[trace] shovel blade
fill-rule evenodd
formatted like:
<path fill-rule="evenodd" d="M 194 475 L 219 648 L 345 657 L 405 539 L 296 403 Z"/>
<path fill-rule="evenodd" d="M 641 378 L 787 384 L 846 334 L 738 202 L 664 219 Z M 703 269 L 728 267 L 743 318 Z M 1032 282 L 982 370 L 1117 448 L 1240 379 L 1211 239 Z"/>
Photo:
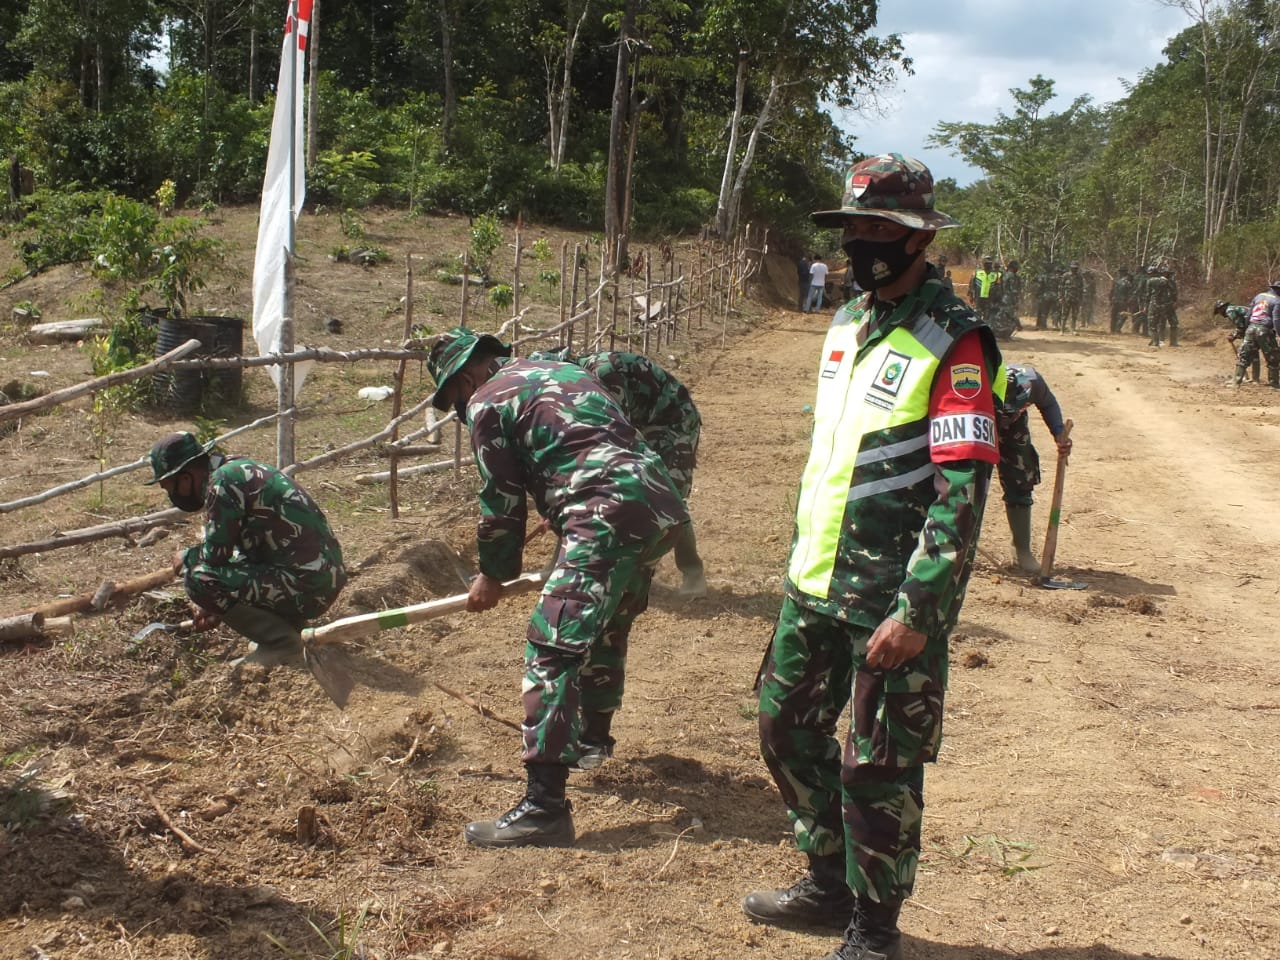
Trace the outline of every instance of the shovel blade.
<path fill-rule="evenodd" d="M 1047 577 L 1037 578 L 1036 585 L 1044 589 L 1063 590 L 1083 590 L 1087 589 L 1087 583 L 1080 581 L 1059 579 Z"/>
<path fill-rule="evenodd" d="M 317 683 L 340 709 L 344 709 L 355 686 L 355 681 L 347 665 L 343 662 L 345 658 L 341 650 L 335 647 L 318 647 L 307 643 L 303 648 L 303 659 Z"/>

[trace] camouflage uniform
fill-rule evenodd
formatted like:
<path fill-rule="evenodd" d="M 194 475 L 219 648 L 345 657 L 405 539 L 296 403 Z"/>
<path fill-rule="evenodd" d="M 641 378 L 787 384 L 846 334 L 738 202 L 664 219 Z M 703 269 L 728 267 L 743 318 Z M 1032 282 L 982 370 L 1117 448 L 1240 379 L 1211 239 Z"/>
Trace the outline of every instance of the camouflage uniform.
<path fill-rule="evenodd" d="M 831 489 L 827 495 L 850 501 L 839 532 L 829 590 L 818 596 L 798 584 L 797 565 L 804 566 L 802 526 L 810 523 L 805 493 L 820 500 L 828 487 L 817 475 L 837 444 L 860 441 L 852 424 L 853 437 L 816 435 L 801 494 L 785 599 L 760 679 L 760 732 L 765 759 L 788 807 L 800 850 L 819 857 L 845 853 L 849 887 L 879 903 L 898 903 L 912 890 L 919 853 L 923 802 L 923 765 L 937 758 L 948 669 L 947 638 L 958 617 L 970 570 L 990 478 L 991 464 L 970 459 L 931 463 L 929 445 L 889 431 L 864 435 L 849 489 Z M 928 332 L 943 359 L 965 333 L 980 331 L 986 374 L 973 365 L 974 389 L 1004 380 L 995 341 L 960 300 L 945 292 L 932 268 L 924 285 L 895 305 L 849 304 L 838 313 L 831 329 L 862 324 L 852 376 L 856 378 L 859 361 L 899 328 Z M 893 670 L 870 669 L 866 664 L 868 640 L 888 615 L 927 636 L 923 652 Z M 852 696 L 852 729 L 844 754 L 834 735 L 837 719 Z M 825 378 L 835 357 L 832 352 L 821 374 Z M 895 478 L 918 477 L 906 487 Z"/>
<path fill-rule="evenodd" d="M 553 360 L 575 364 L 592 373 L 620 405 L 627 418 L 662 461 L 681 496 L 687 499 L 691 491 L 702 420 L 687 387 L 657 363 L 642 355 L 623 352 L 604 352 L 572 358 L 566 348 L 529 355 L 533 360 Z"/>
<path fill-rule="evenodd" d="M 1039 457 L 1031 438 L 1028 411 L 1034 404 L 1051 433 L 1056 439 L 1065 426 L 1060 406 L 1042 375 L 1029 365 L 1008 364 L 1007 369 L 1008 381 L 1003 400 L 996 408 L 1000 450 L 1000 461 L 997 469 L 1005 504 L 1032 506 L 1034 488 L 1041 480 Z"/>
<path fill-rule="evenodd" d="M 1083 298 L 1084 286 L 1083 278 L 1077 265 L 1073 265 L 1062 277 L 1059 287 L 1059 300 L 1058 329 L 1065 334 L 1069 321 L 1072 332 L 1076 332 L 1080 317 L 1080 310 Z"/>
<path fill-rule="evenodd" d="M 1132 281 L 1127 270 L 1121 270 L 1112 285 L 1110 296 L 1110 329 L 1113 334 L 1121 333 L 1125 322 L 1125 313 L 1129 311 L 1132 289 Z"/>
<path fill-rule="evenodd" d="M 1146 285 L 1145 304 L 1150 332 L 1150 345 L 1161 346 L 1165 338 L 1166 331 L 1173 318 L 1176 293 L 1170 278 L 1157 274 L 1150 277 Z M 1176 345 L 1176 321 L 1171 331 Z"/>
<path fill-rule="evenodd" d="M 1034 291 L 1036 306 L 1036 330 L 1047 330 L 1049 326 L 1049 320 L 1051 316 L 1056 316 L 1058 311 L 1058 278 L 1052 265 L 1046 265 L 1037 275 L 1034 286 Z"/>
<path fill-rule="evenodd" d="M 616 400 L 628 419 L 662 461 L 682 498 L 687 501 L 692 492 L 702 420 L 687 387 L 657 363 L 642 355 L 625 352 L 604 352 L 572 358 L 567 347 L 557 351 L 531 354 L 530 359 L 548 359 L 572 363 L 592 373 Z M 685 595 L 706 594 L 705 580 L 691 520 L 679 536 L 673 549 L 676 566 L 686 575 L 682 590 Z"/>
<path fill-rule="evenodd" d="M 474 391 L 465 409 L 482 484 L 477 538 L 479 571 L 502 581 L 520 573 L 529 497 L 561 540 L 561 549 L 527 628 L 523 693 L 525 711 L 523 760 L 528 764 L 572 764 L 578 761 L 580 724 L 583 712 L 611 715 L 621 703 L 628 637 L 633 620 L 645 609 L 653 570 L 688 519 L 682 499 L 658 456 L 649 448 L 599 381 L 579 366 L 551 361 L 500 360 L 501 368 Z"/>
<path fill-rule="evenodd" d="M 184 588 L 192 601 L 208 611 L 226 614 L 236 603 L 269 610 L 298 627 L 329 609 L 347 580 L 340 547 L 320 507 L 299 485 L 275 468 L 249 459 L 210 454 L 210 474 L 205 503 L 204 541 L 186 550 L 183 565 Z"/>
<path fill-rule="evenodd" d="M 1148 335 L 1149 325 L 1149 318 L 1147 310 L 1147 296 L 1148 286 L 1155 273 L 1154 266 L 1148 266 L 1134 277 L 1131 305 L 1132 329 L 1135 334 L 1144 336 Z"/>
<path fill-rule="evenodd" d="M 1255 361 L 1259 353 L 1265 358 L 1268 369 L 1268 384 L 1273 387 L 1280 387 L 1280 348 L 1277 344 L 1277 329 L 1280 325 L 1280 283 L 1255 296 L 1248 309 L 1249 321 L 1239 349 L 1236 374 L 1236 384 L 1242 381 L 1245 368 Z"/>

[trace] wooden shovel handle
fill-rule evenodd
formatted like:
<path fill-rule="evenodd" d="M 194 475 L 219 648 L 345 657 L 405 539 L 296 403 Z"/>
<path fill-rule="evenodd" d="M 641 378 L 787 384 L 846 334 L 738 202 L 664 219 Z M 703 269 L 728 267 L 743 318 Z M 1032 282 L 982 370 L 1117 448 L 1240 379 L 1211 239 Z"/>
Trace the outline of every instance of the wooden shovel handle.
<path fill-rule="evenodd" d="M 1065 475 L 1068 463 L 1068 458 L 1059 453 L 1057 463 L 1053 493 L 1040 570 L 1040 579 L 1048 579 L 1055 559 L 1061 508 L 1063 499 Z M 1057 441 L 1069 439 L 1074 421 L 1067 419 Z"/>
<path fill-rule="evenodd" d="M 407 607 L 381 611 L 344 618 L 316 627 L 302 630 L 304 643 L 323 644 L 334 643 L 367 636 L 388 629 L 397 628 L 465 610 L 468 594 L 463 593 Z M 526 573 L 514 579 L 503 583 L 503 599 L 542 588 L 545 579 L 541 573 Z"/>

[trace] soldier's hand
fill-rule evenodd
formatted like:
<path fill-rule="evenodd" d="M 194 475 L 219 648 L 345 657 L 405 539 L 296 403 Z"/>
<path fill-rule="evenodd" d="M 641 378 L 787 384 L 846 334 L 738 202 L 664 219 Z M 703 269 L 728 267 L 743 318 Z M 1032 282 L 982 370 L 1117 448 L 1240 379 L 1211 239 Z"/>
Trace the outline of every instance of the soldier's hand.
<path fill-rule="evenodd" d="M 193 628 L 196 632 L 203 632 L 217 627 L 221 622 L 221 617 L 217 614 L 206 610 L 193 603 L 191 605 Z"/>
<path fill-rule="evenodd" d="M 1057 449 L 1059 457 L 1066 459 L 1070 455 L 1073 443 L 1070 437 L 1062 438 L 1056 438 Z"/>
<path fill-rule="evenodd" d="M 473 580 L 468 594 L 467 607 L 468 612 L 483 612 L 495 606 L 501 598 L 502 592 L 502 582 L 483 573 L 479 573 Z"/>
<path fill-rule="evenodd" d="M 916 656 L 923 650 L 926 642 L 926 635 L 896 620 L 886 618 L 875 630 L 868 642 L 867 665 L 874 669 L 893 669 Z"/>
<path fill-rule="evenodd" d="M 185 562 L 185 554 L 186 552 L 184 548 L 179 548 L 174 555 L 171 564 L 171 568 L 174 576 L 180 576 L 182 572 Z"/>

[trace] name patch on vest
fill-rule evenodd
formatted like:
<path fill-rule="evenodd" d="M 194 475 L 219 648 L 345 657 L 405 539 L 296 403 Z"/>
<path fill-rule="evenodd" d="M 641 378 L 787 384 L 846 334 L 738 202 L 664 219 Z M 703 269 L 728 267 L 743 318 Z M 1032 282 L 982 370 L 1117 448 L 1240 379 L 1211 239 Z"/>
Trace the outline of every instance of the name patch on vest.
<path fill-rule="evenodd" d="M 820 375 L 823 378 L 830 379 L 836 376 L 844 356 L 844 350 L 832 350 L 829 356 L 824 362 Z"/>
<path fill-rule="evenodd" d="M 885 356 L 865 398 L 866 402 L 886 410 L 891 409 L 905 379 L 912 358 L 904 354 L 891 350 Z"/>
<path fill-rule="evenodd" d="M 930 426 L 930 444 L 932 451 L 949 450 L 964 447 L 993 450 L 997 448 L 995 420 L 991 417 L 983 414 L 971 413 L 956 413 L 933 417 Z"/>

